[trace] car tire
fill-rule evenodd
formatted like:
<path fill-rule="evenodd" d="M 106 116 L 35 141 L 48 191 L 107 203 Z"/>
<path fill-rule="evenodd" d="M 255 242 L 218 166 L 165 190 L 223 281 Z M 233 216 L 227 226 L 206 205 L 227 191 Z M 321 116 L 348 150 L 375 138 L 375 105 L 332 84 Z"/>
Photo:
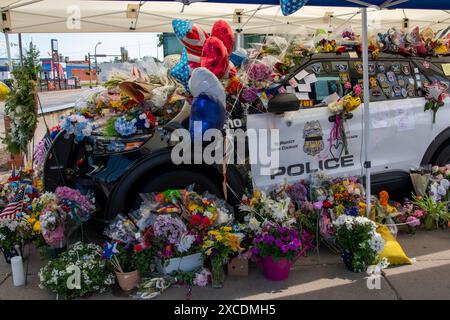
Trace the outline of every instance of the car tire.
<path fill-rule="evenodd" d="M 438 157 L 437 155 L 435 162 L 431 165 L 437 165 L 442 166 L 448 164 L 450 164 L 450 144 L 445 146 L 439 151 Z"/>
<path fill-rule="evenodd" d="M 201 193 L 207 191 L 212 194 L 223 197 L 222 192 L 214 181 L 206 175 L 196 171 L 186 170 L 172 170 L 174 171 L 163 172 L 159 174 L 153 175 L 140 182 L 137 187 L 129 192 L 129 198 L 126 205 L 128 210 L 138 209 L 142 202 L 142 199 L 139 194 L 165 191 L 169 189 L 182 189 L 194 184 L 194 191 Z"/>

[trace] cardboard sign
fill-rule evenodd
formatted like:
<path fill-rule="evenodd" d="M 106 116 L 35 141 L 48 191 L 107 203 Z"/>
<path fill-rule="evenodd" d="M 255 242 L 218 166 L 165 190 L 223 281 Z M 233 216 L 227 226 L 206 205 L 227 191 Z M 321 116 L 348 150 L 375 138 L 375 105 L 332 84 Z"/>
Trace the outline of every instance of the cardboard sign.
<path fill-rule="evenodd" d="M 444 73 L 446 76 L 450 76 L 450 63 L 444 63 L 446 64 L 442 64 L 442 68 Z"/>

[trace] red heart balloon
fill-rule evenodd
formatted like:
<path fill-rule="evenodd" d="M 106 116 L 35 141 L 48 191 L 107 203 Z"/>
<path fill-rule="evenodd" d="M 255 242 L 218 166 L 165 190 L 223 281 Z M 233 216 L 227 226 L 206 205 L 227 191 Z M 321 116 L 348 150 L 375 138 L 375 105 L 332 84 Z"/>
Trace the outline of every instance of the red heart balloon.
<path fill-rule="evenodd" d="M 217 37 L 219 39 L 223 42 L 227 50 L 229 56 L 232 52 L 234 47 L 235 39 L 234 33 L 233 31 L 227 22 L 223 20 L 218 20 L 213 26 L 213 27 L 211 31 L 211 36 Z"/>
<path fill-rule="evenodd" d="M 201 62 L 201 67 L 205 67 L 213 73 L 220 79 L 224 76 L 227 70 L 229 65 L 228 54 L 227 50 L 224 44 L 221 40 L 214 36 L 210 36 L 205 42 L 202 53 Z"/>

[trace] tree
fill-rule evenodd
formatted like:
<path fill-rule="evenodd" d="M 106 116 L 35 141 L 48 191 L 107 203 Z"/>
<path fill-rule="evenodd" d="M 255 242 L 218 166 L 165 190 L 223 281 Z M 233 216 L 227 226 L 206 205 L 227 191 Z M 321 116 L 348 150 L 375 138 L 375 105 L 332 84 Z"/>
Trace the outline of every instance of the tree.
<path fill-rule="evenodd" d="M 27 155 L 27 148 L 28 144 L 33 138 L 37 122 L 36 101 L 36 82 L 38 78 L 40 66 L 39 65 L 39 52 L 34 44 L 30 43 L 29 49 L 25 53 L 23 61 L 23 65 L 15 68 L 12 73 L 14 79 L 13 86 L 6 102 L 5 111 L 6 116 L 11 120 L 11 125 L 4 139 L 8 151 L 12 154 L 19 154 L 21 151 Z"/>

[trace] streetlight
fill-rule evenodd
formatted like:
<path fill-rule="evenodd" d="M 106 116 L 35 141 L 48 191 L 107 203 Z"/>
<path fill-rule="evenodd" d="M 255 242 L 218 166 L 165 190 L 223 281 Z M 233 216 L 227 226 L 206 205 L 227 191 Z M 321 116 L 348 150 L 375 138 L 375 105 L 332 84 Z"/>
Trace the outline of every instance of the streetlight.
<path fill-rule="evenodd" d="M 98 71 L 97 54 L 97 46 L 103 43 L 99 42 L 95 45 L 94 53 L 95 61 L 96 80 L 96 85 L 98 85 Z"/>

